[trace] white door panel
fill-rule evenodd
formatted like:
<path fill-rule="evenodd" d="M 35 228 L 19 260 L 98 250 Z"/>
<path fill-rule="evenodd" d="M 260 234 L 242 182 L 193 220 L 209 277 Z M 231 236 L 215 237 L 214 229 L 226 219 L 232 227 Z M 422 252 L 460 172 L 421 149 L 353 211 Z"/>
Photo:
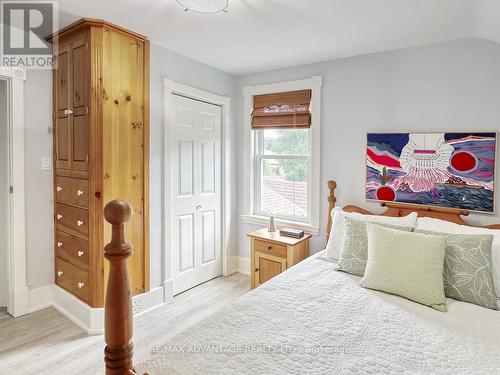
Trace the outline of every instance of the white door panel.
<path fill-rule="evenodd" d="M 172 229 L 173 281 L 174 295 L 221 274 L 221 107 L 176 95 L 172 95 L 173 109 L 172 139 L 171 144 L 173 148 L 171 164 L 172 168 Z"/>

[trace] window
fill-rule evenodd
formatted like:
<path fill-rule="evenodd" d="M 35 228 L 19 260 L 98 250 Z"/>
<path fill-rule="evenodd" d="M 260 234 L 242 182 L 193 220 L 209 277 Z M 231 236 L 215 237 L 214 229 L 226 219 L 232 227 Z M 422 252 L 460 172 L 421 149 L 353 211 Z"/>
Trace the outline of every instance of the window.
<path fill-rule="evenodd" d="M 311 216 L 311 206 L 309 201 L 310 171 L 310 129 L 266 129 L 264 130 L 254 130 L 255 159 L 254 174 L 254 212 L 259 215 L 270 216 L 309 223 Z"/>
<path fill-rule="evenodd" d="M 312 234 L 318 234 L 320 226 L 320 167 L 321 89 L 322 81 L 320 76 L 315 76 L 308 79 L 273 84 L 244 87 L 244 130 L 243 198 L 243 212 L 241 216 L 243 222 L 263 226 L 268 226 L 270 214 L 275 217 L 278 226 L 292 226 L 306 231 Z M 282 100 L 284 95 L 288 100 Z"/>

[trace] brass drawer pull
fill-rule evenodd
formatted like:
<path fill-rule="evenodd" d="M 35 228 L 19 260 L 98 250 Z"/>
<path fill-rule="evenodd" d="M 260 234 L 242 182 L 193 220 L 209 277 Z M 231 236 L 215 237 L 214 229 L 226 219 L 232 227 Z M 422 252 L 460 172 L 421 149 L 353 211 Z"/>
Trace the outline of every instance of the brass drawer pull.
<path fill-rule="evenodd" d="M 86 285 L 82 282 L 78 282 L 80 283 L 77 283 L 77 287 L 80 289 L 81 289 Z"/>
<path fill-rule="evenodd" d="M 63 215 L 61 214 L 57 214 L 56 216 L 57 220 L 61 220 L 63 217 Z"/>
<path fill-rule="evenodd" d="M 58 248 L 62 247 L 63 243 L 61 242 L 57 242 L 57 246 Z"/>
<path fill-rule="evenodd" d="M 85 223 L 83 221 L 79 220 L 77 220 L 77 226 L 81 226 Z"/>
<path fill-rule="evenodd" d="M 76 194 L 78 195 L 76 196 L 81 196 L 85 193 L 81 190 L 78 190 Z"/>
<path fill-rule="evenodd" d="M 77 253 L 78 256 L 81 257 L 84 255 L 84 252 L 80 250 L 78 250 Z"/>
<path fill-rule="evenodd" d="M 57 186 L 56 191 L 59 192 L 63 191 L 63 188 L 59 186 Z"/>
<path fill-rule="evenodd" d="M 63 275 L 65 273 L 62 271 L 58 271 L 57 273 L 57 277 L 58 275 L 59 277 Z"/>

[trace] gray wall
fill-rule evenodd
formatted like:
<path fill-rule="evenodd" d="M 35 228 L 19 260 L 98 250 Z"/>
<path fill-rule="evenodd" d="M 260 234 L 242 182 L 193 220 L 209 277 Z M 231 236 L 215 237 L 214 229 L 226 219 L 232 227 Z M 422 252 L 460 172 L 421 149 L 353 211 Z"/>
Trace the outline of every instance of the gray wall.
<path fill-rule="evenodd" d="M 43 70 L 29 70 L 25 87 L 25 131 L 26 216 L 27 268 L 29 288 L 34 288 L 53 283 L 53 203 L 52 172 L 41 171 L 41 158 L 52 156 L 52 136 L 47 130 L 52 124 L 52 72 Z M 150 159 L 151 239 L 151 287 L 160 286 L 163 280 L 162 269 L 162 213 L 161 209 L 163 172 L 163 78 L 167 77 L 186 84 L 222 95 L 234 98 L 235 78 L 231 75 L 227 74 L 174 53 L 153 44 L 151 48 L 151 136 Z M 237 214 L 236 189 L 232 197 L 234 210 L 233 214 L 235 219 Z M 236 132 L 231 132 L 232 142 L 236 142 Z M 232 243 L 236 243 L 236 236 L 232 236 Z M 237 166 L 233 163 L 234 172 Z"/>
<path fill-rule="evenodd" d="M 461 131 L 500 130 L 500 45 L 483 39 L 466 39 L 330 61 L 286 69 L 238 77 L 237 94 L 241 95 L 243 85 L 269 83 L 306 78 L 318 74 L 323 76 L 321 147 L 321 234 L 312 240 L 312 252 L 323 250 L 327 213 L 327 180 L 334 179 L 338 182 L 338 205 L 352 203 L 375 210 L 380 210 L 376 203 L 367 203 L 364 198 L 364 173 L 366 132 L 413 131 Z M 245 234 L 257 227 L 240 222 L 238 248 L 240 256 L 249 257 L 249 244 Z M 498 215 L 472 215 L 472 221 L 483 223 L 500 222 Z M 240 126 L 238 140 L 241 147 L 243 140 L 241 102 L 240 98 L 237 116 Z M 239 154 L 239 176 L 238 181 L 242 181 L 243 155 Z M 239 203 L 241 204 L 243 187 L 239 184 Z M 496 206 L 499 210 L 500 194 L 497 194 Z"/>
<path fill-rule="evenodd" d="M 54 276 L 53 237 L 53 178 L 52 171 L 41 171 L 42 157 L 52 157 L 52 135 L 48 130 L 52 125 L 52 72 L 47 70 L 28 70 L 25 85 L 25 173 L 26 216 L 27 278 L 28 286 L 32 288 L 53 283 Z"/>

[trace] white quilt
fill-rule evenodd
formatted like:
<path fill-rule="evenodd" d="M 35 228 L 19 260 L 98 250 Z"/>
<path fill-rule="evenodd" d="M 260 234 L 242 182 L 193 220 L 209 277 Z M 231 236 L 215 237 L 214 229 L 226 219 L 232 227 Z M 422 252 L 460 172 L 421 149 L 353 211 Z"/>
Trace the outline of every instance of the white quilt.
<path fill-rule="evenodd" d="M 152 375 L 187 374 L 191 375 L 230 374 L 266 375 L 375 374 L 500 374 L 500 313 L 466 303 L 448 300 L 448 313 L 442 313 L 401 298 L 361 288 L 358 278 L 335 270 L 336 265 L 313 255 L 308 259 L 245 295 L 226 308 L 183 332 L 168 343 L 154 343 L 156 352 L 149 360 L 135 367 L 141 375 L 146 370 Z"/>

